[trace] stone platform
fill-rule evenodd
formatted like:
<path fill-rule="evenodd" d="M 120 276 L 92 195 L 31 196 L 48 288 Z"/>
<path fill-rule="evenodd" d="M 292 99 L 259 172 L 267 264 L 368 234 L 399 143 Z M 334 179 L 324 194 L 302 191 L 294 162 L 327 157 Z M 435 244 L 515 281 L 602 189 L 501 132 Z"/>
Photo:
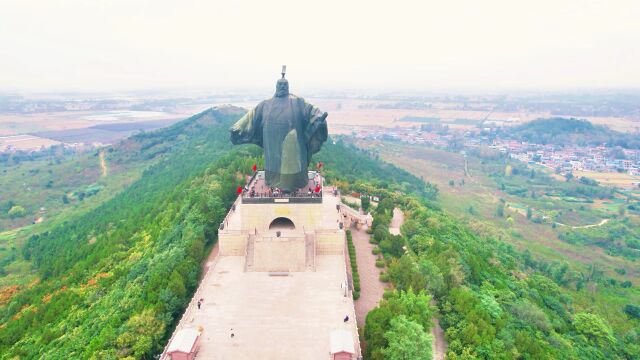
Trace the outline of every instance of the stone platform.
<path fill-rule="evenodd" d="M 324 188 L 318 201 L 311 203 L 285 203 L 279 202 L 245 203 L 240 195 L 219 229 L 219 255 L 202 280 L 188 308 L 176 329 L 197 329 L 202 331 L 197 359 L 330 359 L 331 334 L 343 333 L 353 338 L 354 360 L 360 355 L 360 349 L 353 301 L 350 290 L 346 289 L 347 275 L 346 239 L 341 224 L 345 218 L 341 210 L 340 197 L 330 188 Z M 343 322 L 346 315 L 350 321 Z M 201 308 L 196 303 L 201 299 Z"/>
<path fill-rule="evenodd" d="M 344 218 L 341 213 L 340 198 L 331 187 L 323 188 L 318 196 L 313 198 L 314 202 L 290 202 L 291 198 L 283 197 L 268 197 L 265 202 L 246 202 L 246 196 L 238 197 L 231 210 L 221 225 L 218 233 L 221 256 L 243 256 L 246 260 L 246 269 L 250 271 L 296 271 L 313 270 L 315 255 L 339 255 L 344 253 L 345 232 L 343 228 Z M 322 178 L 318 177 L 317 181 L 322 185 Z"/>
<path fill-rule="evenodd" d="M 196 295 L 196 299 L 205 299 L 200 310 L 192 304 L 177 328 L 203 328 L 197 359 L 330 359 L 330 334 L 333 330 L 346 329 L 352 333 L 354 344 L 358 344 L 354 307 L 351 297 L 345 297 L 341 283 L 346 280 L 344 257 L 337 255 L 325 255 L 316 257 L 316 271 L 291 273 L 287 276 L 271 276 L 264 272 L 245 272 L 243 257 L 220 257 L 216 265 L 205 278 Z M 348 322 L 342 322 L 346 314 L 351 318 Z"/>

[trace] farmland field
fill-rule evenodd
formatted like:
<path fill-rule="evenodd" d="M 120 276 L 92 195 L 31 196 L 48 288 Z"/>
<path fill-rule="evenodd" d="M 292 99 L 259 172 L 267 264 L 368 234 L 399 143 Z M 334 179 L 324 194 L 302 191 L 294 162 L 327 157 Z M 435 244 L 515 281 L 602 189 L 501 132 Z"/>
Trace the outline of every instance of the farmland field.
<path fill-rule="evenodd" d="M 174 113 L 150 111 L 65 111 L 45 113 L 10 114 L 0 114 L 0 136 L 11 135 L 24 135 L 29 134 L 33 137 L 44 138 L 38 143 L 32 143 L 32 149 L 38 148 L 40 144 L 48 146 L 51 141 L 86 142 L 98 142 L 113 141 L 114 138 L 121 139 L 138 130 L 149 130 L 167 126 L 188 116 L 194 109 L 190 107 Z M 198 109 L 206 107 L 206 105 L 199 105 Z M 127 126 L 126 124 L 140 124 Z"/>
<path fill-rule="evenodd" d="M 25 150 L 38 149 L 42 147 L 48 147 L 54 145 L 59 144 L 59 141 L 41 136 L 33 135 L 12 135 L 8 136 L 0 136 L 0 152 L 4 151 L 10 148 L 10 147 L 16 150 Z"/>
<path fill-rule="evenodd" d="M 574 171 L 574 176 L 580 177 L 583 176 L 593 179 L 604 185 L 621 187 L 624 188 L 637 188 L 640 183 L 640 177 L 636 176 L 632 176 L 628 174 L 624 173 L 598 172 L 586 171 Z"/>
<path fill-rule="evenodd" d="M 166 120 L 157 120 L 126 123 L 112 123 L 95 125 L 87 128 L 70 129 L 39 132 L 32 134 L 39 137 L 56 140 L 61 142 L 70 143 L 84 142 L 92 143 L 96 142 L 101 143 L 112 143 L 118 140 L 129 136 L 138 131 L 146 131 L 168 126 L 176 121 L 172 119 Z"/>
<path fill-rule="evenodd" d="M 486 104 L 475 109 L 460 109 L 460 104 L 449 102 L 434 102 L 431 108 L 425 109 L 413 109 L 396 106 L 397 101 L 385 100 L 339 99 L 313 98 L 313 102 L 325 111 L 329 112 L 329 132 L 336 134 L 346 134 L 355 129 L 369 126 L 392 127 L 419 127 L 421 123 L 430 123 L 438 119 L 442 124 L 447 124 L 452 128 L 464 129 L 475 126 L 485 120 L 501 126 L 512 126 L 540 118 L 547 118 L 556 115 L 548 112 L 517 111 L 509 112 L 491 111 L 491 104 Z M 576 116 L 582 119 L 586 119 L 595 124 L 606 125 L 617 131 L 637 131 L 640 126 L 640 119 L 618 117 Z M 571 113 L 562 116 L 572 117 Z"/>

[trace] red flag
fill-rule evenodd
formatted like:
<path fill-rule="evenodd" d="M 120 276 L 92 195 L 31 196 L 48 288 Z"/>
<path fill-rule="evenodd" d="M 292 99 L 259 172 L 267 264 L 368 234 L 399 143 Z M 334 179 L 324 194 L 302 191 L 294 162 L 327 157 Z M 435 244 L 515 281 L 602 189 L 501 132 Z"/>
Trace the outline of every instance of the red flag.
<path fill-rule="evenodd" d="M 255 173 L 257 170 L 257 166 L 255 163 L 252 167 L 252 169 Z"/>
<path fill-rule="evenodd" d="M 317 165 L 317 169 L 319 170 L 324 166 L 323 162 L 318 162 Z"/>
<path fill-rule="evenodd" d="M 238 186 L 237 191 L 238 194 L 241 194 L 243 192 L 243 188 L 242 186 Z"/>
<path fill-rule="evenodd" d="M 319 186 L 318 184 L 315 188 L 315 192 L 318 193 L 320 192 L 321 188 L 320 184 Z"/>

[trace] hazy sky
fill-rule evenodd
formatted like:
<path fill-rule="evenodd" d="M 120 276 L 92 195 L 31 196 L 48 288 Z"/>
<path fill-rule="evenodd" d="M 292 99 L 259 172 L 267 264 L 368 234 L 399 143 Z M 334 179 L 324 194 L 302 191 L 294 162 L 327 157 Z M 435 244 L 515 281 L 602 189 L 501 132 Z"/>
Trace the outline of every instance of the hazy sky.
<path fill-rule="evenodd" d="M 189 88 L 219 89 L 273 87 L 282 63 L 287 65 L 292 90 L 302 87 L 318 89 L 346 88 L 434 90 L 443 89 L 531 89 L 640 87 L 640 0 L 585 1 L 542 0 L 394 1 L 303 0 L 281 1 L 214 1 L 18 0 L 12 1 L 0 0 L 0 89 L 33 90 L 115 90 Z"/>

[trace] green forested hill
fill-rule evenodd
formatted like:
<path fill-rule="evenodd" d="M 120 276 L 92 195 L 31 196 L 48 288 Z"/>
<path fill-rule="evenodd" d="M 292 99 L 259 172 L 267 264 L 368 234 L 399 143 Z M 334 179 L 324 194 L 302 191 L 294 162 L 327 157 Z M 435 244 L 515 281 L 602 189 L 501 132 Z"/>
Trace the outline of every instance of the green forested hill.
<path fill-rule="evenodd" d="M 242 172 L 248 172 L 255 160 L 250 148 L 230 150 L 227 128 L 242 113 L 235 110 L 211 109 L 166 129 L 136 136 L 113 149 L 109 154 L 114 162 L 153 158 L 163 153 L 162 158 L 147 169 L 139 180 L 110 200 L 80 216 L 73 217 L 46 231 L 31 237 L 21 251 L 24 258 L 30 262 L 37 279 L 26 286 L 4 288 L 0 306 L 0 353 L 3 358 L 102 358 L 149 357 L 160 350 L 176 316 L 180 314 L 196 285 L 205 248 L 214 242 L 216 230 L 235 194 L 235 188 L 243 179 Z"/>
<path fill-rule="evenodd" d="M 242 114 L 237 110 L 212 109 L 161 131 L 136 136 L 115 147 L 108 155 L 111 161 L 125 163 L 155 159 L 139 179 L 121 193 L 89 211 L 71 217 L 31 237 L 19 253 L 31 268 L 24 273 L 35 280 L 17 287 L 5 286 L 0 294 L 0 359 L 43 359 L 74 358 L 83 359 L 150 358 L 160 351 L 197 284 L 203 258 L 215 240 L 216 229 L 235 195 L 235 187 L 242 182 L 254 162 L 260 162 L 260 151 L 252 146 L 230 148 L 227 127 Z M 374 217 L 374 237 L 384 258 L 386 275 L 396 289 L 367 318 L 364 334 L 370 359 L 399 358 L 427 348 L 431 313 L 438 312 L 449 344 L 448 359 L 634 359 L 640 357 L 640 313 L 636 286 L 623 290 L 594 273 L 583 274 L 564 266 L 534 258 L 529 252 L 519 252 L 499 239 L 476 235 L 468 226 L 438 208 L 432 200 L 437 196 L 437 188 L 390 164 L 386 164 L 345 143 L 328 141 L 314 160 L 325 162 L 325 177 L 345 190 L 353 190 L 382 196 Z M 392 236 L 387 232 L 393 206 L 401 207 L 407 216 L 400 236 Z M 612 300 L 611 309 L 591 306 L 585 299 L 595 303 Z M 437 300 L 437 311 L 428 304 L 432 297 Z"/>
<path fill-rule="evenodd" d="M 107 158 L 111 164 L 154 164 L 145 170 L 140 179 L 116 196 L 83 214 L 71 216 L 52 227 L 31 237 L 20 251 L 21 258 L 32 267 L 24 273 L 36 280 L 16 287 L 7 286 L 0 305 L 0 353 L 2 358 L 121 358 L 149 358 L 160 351 L 197 284 L 202 260 L 215 238 L 217 228 L 235 195 L 235 187 L 242 182 L 254 162 L 260 162 L 258 149 L 251 146 L 231 148 L 227 130 L 231 122 L 241 116 L 241 110 L 217 110 L 206 111 L 166 129 L 133 137 L 107 151 Z M 367 187 L 373 185 L 398 191 L 410 191 L 432 197 L 438 192 L 404 171 L 369 158 L 349 145 L 327 143 L 318 160 L 328 159 L 332 170 L 327 176 L 333 181 Z"/>
<path fill-rule="evenodd" d="M 510 128 L 505 129 L 501 134 L 503 137 L 540 144 L 573 145 L 587 146 L 585 145 L 598 146 L 604 144 L 609 147 L 620 146 L 624 148 L 631 148 L 635 149 L 640 148 L 640 139 L 636 135 L 614 131 L 605 126 L 599 125 L 594 125 L 586 120 L 571 118 L 550 118 L 546 119 L 538 119 Z"/>
<path fill-rule="evenodd" d="M 625 286 L 603 275 L 595 265 L 587 272 L 564 263 L 538 258 L 526 250 L 520 252 L 500 238 L 479 234 L 462 221 L 440 209 L 437 201 L 432 201 L 433 187 L 388 164 L 363 160 L 364 153 L 339 142 L 322 150 L 320 156 L 326 163 L 327 178 L 331 178 L 343 187 L 381 196 L 381 201 L 376 208 L 372 229 L 373 239 L 384 259 L 385 273 L 381 278 L 390 281 L 396 290 L 388 293 L 378 307 L 368 314 L 363 337 L 367 345 L 365 359 L 431 359 L 424 345 L 428 341 L 432 323 L 427 320 L 434 310 L 429 305 L 429 299 L 437 299 L 437 311 L 449 345 L 447 359 L 640 359 L 640 289 L 629 281 Z M 407 218 L 399 236 L 390 235 L 388 228 L 394 207 L 401 207 Z"/>

